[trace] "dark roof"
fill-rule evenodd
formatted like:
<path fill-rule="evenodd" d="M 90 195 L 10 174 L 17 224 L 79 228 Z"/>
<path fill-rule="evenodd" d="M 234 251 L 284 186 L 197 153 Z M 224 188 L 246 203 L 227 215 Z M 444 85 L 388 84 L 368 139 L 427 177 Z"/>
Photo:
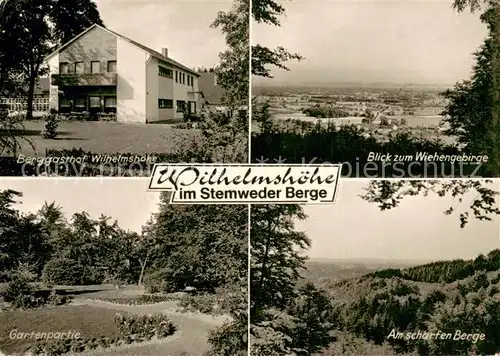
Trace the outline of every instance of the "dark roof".
<path fill-rule="evenodd" d="M 163 56 L 162 54 L 133 40 L 121 34 L 106 28 L 108 31 L 123 39 L 136 46 L 147 52 L 154 57 L 159 60 L 178 67 L 183 69 L 192 73 L 192 74 L 199 75 L 199 73 L 188 67 L 183 65 L 180 63 L 168 57 Z"/>
<path fill-rule="evenodd" d="M 178 67 L 187 71 L 197 76 L 199 76 L 198 72 L 168 57 L 163 56 L 162 54 L 131 39 L 121 34 L 104 27 L 97 24 L 94 24 L 76 36 L 66 43 L 62 45 L 46 57 L 47 58 L 51 57 L 55 53 L 57 53 L 71 43 L 76 39 L 88 32 L 93 28 L 98 27 L 109 32 L 122 39 L 138 47 L 152 56 L 159 60 Z"/>
<path fill-rule="evenodd" d="M 203 72 L 198 74 L 201 76 L 198 79 L 198 86 L 199 90 L 202 94 L 203 98 L 210 104 L 222 104 L 222 98 L 225 92 L 222 86 L 216 85 L 215 79 L 216 81 L 215 73 L 211 72 Z"/>

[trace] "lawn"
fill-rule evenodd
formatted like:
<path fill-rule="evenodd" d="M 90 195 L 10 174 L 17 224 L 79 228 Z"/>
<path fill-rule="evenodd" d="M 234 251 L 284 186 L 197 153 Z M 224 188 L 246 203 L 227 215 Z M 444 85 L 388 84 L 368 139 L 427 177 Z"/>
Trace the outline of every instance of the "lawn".
<path fill-rule="evenodd" d="M 101 356 L 176 355 L 199 356 L 210 348 L 208 341 L 208 332 L 229 319 L 224 315 L 216 317 L 208 314 L 180 312 L 178 303 L 174 301 L 140 305 L 129 305 L 117 304 L 96 300 L 100 299 L 117 298 L 130 301 L 144 294 L 144 288 L 134 285 L 129 285 L 117 290 L 112 284 L 79 286 L 54 286 L 58 291 L 62 291 L 73 298 L 71 304 L 57 307 L 47 307 L 31 310 L 0 311 L 0 356 L 3 352 L 10 354 L 15 352 L 22 353 L 35 344 L 35 340 L 11 340 L 8 334 L 14 329 L 20 332 L 42 332 L 73 331 L 90 338 L 103 336 L 112 337 L 118 333 L 114 320 L 116 312 L 127 312 L 138 314 L 166 313 L 177 328 L 175 334 L 167 338 L 147 341 L 140 343 L 84 352 L 81 356 Z M 0 284 L 0 292 L 5 288 L 5 284 Z M 37 287 L 42 288 L 43 284 Z"/>
<path fill-rule="evenodd" d="M 86 305 L 68 305 L 58 307 L 37 309 L 25 311 L 18 310 L 0 312 L 0 350 L 9 354 L 16 352 L 20 353 L 25 352 L 28 348 L 36 343 L 36 339 L 11 339 L 9 335 L 13 329 L 18 332 L 66 332 L 70 331 L 79 332 L 81 336 L 90 338 L 103 336 L 112 337 L 119 334 L 114 321 L 116 310 L 100 308 Z"/>
<path fill-rule="evenodd" d="M 99 154 L 131 153 L 135 154 L 160 153 L 173 153 L 177 145 L 176 138 L 180 135 L 192 135 L 194 140 L 197 131 L 191 130 L 174 128 L 173 124 L 125 124 L 113 122 L 94 122 L 64 121 L 59 123 L 58 130 L 59 136 L 55 139 L 44 139 L 39 134 L 44 130 L 45 124 L 44 120 L 23 121 L 25 131 L 25 138 L 30 141 L 31 145 L 24 140 L 20 140 L 21 148 L 19 153 L 29 156 L 44 156 L 47 149 L 64 149 L 79 148 Z"/>

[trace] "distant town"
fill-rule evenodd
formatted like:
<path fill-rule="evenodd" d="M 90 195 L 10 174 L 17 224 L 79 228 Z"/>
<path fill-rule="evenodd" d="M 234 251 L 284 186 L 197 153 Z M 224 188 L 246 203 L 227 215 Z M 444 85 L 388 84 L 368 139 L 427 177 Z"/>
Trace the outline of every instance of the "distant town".
<path fill-rule="evenodd" d="M 252 95 L 258 98 L 259 102 L 268 102 L 273 119 L 281 121 L 301 121 L 333 123 L 337 127 L 348 125 L 355 125 L 359 128 L 366 128 L 375 136 L 382 139 L 390 132 L 396 132 L 404 130 L 423 137 L 437 137 L 451 144 L 455 139 L 442 135 L 447 128 L 442 114 L 448 101 L 440 95 L 447 87 L 430 87 L 406 85 L 387 85 L 387 87 L 354 87 L 344 86 L 324 88 L 308 86 L 296 87 L 272 87 L 262 86 L 253 88 Z"/>

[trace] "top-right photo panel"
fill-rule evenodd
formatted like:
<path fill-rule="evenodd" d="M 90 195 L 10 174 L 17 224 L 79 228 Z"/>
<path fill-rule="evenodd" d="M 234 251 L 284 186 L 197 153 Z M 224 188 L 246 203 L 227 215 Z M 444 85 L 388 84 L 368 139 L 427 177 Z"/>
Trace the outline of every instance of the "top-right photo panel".
<path fill-rule="evenodd" d="M 498 0 L 429 0 L 409 1 L 364 0 L 324 1 L 298 0 L 288 1 L 253 0 L 251 33 L 252 51 L 252 132 L 251 145 L 252 163 L 285 164 L 342 163 L 343 177 L 380 178 L 450 178 L 500 177 L 500 4 Z"/>

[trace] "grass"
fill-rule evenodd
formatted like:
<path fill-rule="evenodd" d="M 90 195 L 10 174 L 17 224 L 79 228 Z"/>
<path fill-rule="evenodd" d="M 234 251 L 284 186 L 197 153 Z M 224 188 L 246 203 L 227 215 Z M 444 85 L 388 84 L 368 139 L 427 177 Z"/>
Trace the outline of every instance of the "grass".
<path fill-rule="evenodd" d="M 11 339 L 9 335 L 13 329 L 18 332 L 66 332 L 70 331 L 79 332 L 82 337 L 98 337 L 103 336 L 112 337 L 118 335 L 118 330 L 114 322 L 116 311 L 114 310 L 92 307 L 87 305 L 77 306 L 68 305 L 54 308 L 45 308 L 26 311 L 6 311 L 0 313 L 0 350 L 9 354 L 15 352 L 22 353 L 35 344 L 37 340 L 29 338 L 21 339 Z"/>
<path fill-rule="evenodd" d="M 112 284 L 77 286 L 53 286 L 58 290 L 72 297 L 72 304 L 58 307 L 49 307 L 26 311 L 8 311 L 0 312 L 0 355 L 4 352 L 8 354 L 25 352 L 29 347 L 35 344 L 36 340 L 10 340 L 9 333 L 14 329 L 23 332 L 52 332 L 73 330 L 89 338 L 103 336 L 111 338 L 117 335 L 117 329 L 114 320 L 116 312 L 130 312 L 136 314 L 150 314 L 160 312 L 166 313 L 179 330 L 171 337 L 164 339 L 124 346 L 114 346 L 108 349 L 84 352 L 84 356 L 98 356 L 177 355 L 198 356 L 210 349 L 207 337 L 209 331 L 215 328 L 227 319 L 225 315 L 217 317 L 200 313 L 187 313 L 179 311 L 180 306 L 176 300 L 182 299 L 185 293 L 170 293 L 162 296 L 172 298 L 171 302 L 158 303 L 139 305 L 128 305 L 104 303 L 97 300 L 117 299 L 121 302 L 136 302 L 142 300 L 145 292 L 143 288 L 135 285 L 127 285 L 117 290 Z M 33 283 L 39 289 L 44 288 L 43 284 Z M 5 284 L 0 284 L 0 292 L 5 288 Z"/>
<path fill-rule="evenodd" d="M 24 137 L 29 140 L 34 147 L 35 152 L 28 142 L 20 141 L 22 147 L 18 153 L 28 156 L 44 156 L 47 149 L 64 149 L 79 148 L 99 154 L 114 154 L 118 152 L 125 153 L 144 154 L 156 152 L 169 153 L 174 152 L 176 147 L 175 137 L 181 134 L 193 134 L 193 139 L 197 131 L 175 128 L 170 124 L 127 124 L 112 122 L 94 122 L 64 121 L 59 123 L 58 130 L 58 137 L 54 140 L 41 138 L 40 134 L 44 129 L 46 121 L 40 120 L 22 122 L 25 128 Z"/>

